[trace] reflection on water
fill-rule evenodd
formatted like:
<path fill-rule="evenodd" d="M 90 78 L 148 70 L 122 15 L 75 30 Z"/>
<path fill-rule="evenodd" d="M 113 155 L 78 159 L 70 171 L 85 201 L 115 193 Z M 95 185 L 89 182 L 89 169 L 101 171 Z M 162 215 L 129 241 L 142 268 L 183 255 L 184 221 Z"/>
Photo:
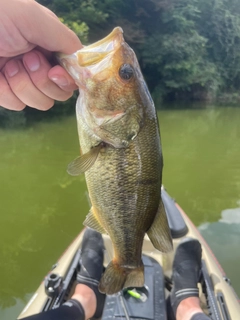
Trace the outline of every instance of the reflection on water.
<path fill-rule="evenodd" d="M 240 270 L 240 250 L 239 252 L 240 245 L 240 207 L 233 209 L 227 209 L 222 211 L 221 218 L 219 221 L 211 223 L 205 223 L 199 226 L 199 230 L 205 239 L 210 245 L 213 252 L 218 260 L 230 279 L 230 280 L 239 296 L 240 288 L 240 280 L 238 271 Z"/>
<path fill-rule="evenodd" d="M 66 165 L 79 154 L 79 149 L 75 117 L 70 117 L 57 122 L 39 124 L 31 128 L 17 131 L 11 130 L 0 130 L 0 206 L 1 210 L 0 221 L 0 319 L 14 319 L 25 304 L 31 293 L 35 291 L 42 279 L 64 250 L 82 228 L 82 222 L 89 209 L 86 186 L 83 177 L 71 177 L 66 174 Z M 161 111 L 159 114 L 165 163 L 163 181 L 169 192 L 180 204 L 196 225 L 212 222 L 206 230 L 211 230 L 212 238 L 206 233 L 207 240 L 235 286 L 238 275 L 237 268 L 233 268 L 232 260 L 237 259 L 237 242 L 228 236 L 222 243 L 222 225 L 232 229 L 228 232 L 237 236 L 237 227 L 219 220 L 223 209 L 238 207 L 240 191 L 240 128 L 239 124 L 240 109 L 222 108 L 223 109 Z M 237 223 L 239 214 L 231 213 L 232 221 Z M 236 289 L 240 296 L 240 289 L 237 283 Z M 235 247 L 232 251 L 227 246 Z"/>
<path fill-rule="evenodd" d="M 78 155 L 79 151 L 76 129 L 75 118 L 73 117 L 60 122 L 43 123 L 33 128 L 20 131 L 0 131 L 0 148 L 1 152 L 0 165 L 1 182 L 0 187 L 0 203 L 1 207 L 0 224 L 0 250 L 1 254 L 0 265 L 0 319 L 14 319 L 26 302 L 29 293 L 35 291 L 44 276 L 50 269 L 62 252 L 82 228 L 83 214 L 87 214 L 89 208 L 84 177 L 76 178 L 70 177 L 66 172 L 66 167 L 69 162 Z"/>
<path fill-rule="evenodd" d="M 178 201 L 194 222 L 198 225 L 204 222 L 218 221 L 222 210 L 235 207 L 240 196 L 240 127 L 239 123 L 240 115 L 240 108 L 218 108 L 218 109 L 167 111 L 160 113 L 160 124 L 162 136 L 164 161 L 164 170 L 163 181 L 168 190 Z"/>

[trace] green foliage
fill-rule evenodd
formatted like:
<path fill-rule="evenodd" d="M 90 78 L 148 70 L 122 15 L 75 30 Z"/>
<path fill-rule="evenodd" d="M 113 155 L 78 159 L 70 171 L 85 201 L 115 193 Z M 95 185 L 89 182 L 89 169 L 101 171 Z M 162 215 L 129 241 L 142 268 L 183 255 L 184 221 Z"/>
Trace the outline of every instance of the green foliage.
<path fill-rule="evenodd" d="M 80 20 L 75 21 L 67 20 L 65 22 L 64 18 L 60 18 L 61 21 L 77 34 L 77 35 L 81 40 L 83 43 L 87 43 L 88 39 L 88 36 L 89 28 L 85 22 L 81 22 Z"/>
<path fill-rule="evenodd" d="M 87 0 L 83 1 L 79 0 L 70 0 L 72 1 L 64 0 L 39 0 L 38 2 L 47 7 L 55 13 L 60 19 L 62 21 L 72 29 L 81 39 L 82 43 L 88 43 L 88 38 L 89 28 L 93 29 L 97 25 L 101 24 L 105 22 L 108 16 L 108 14 L 98 9 L 98 5 L 96 0 Z"/>
<path fill-rule="evenodd" d="M 168 99 L 197 99 L 204 100 L 213 99 L 224 92 L 233 94 L 240 88 L 240 4 L 239 0 L 130 0 L 104 0 L 100 1 L 94 0 L 43 0 L 39 2 L 53 10 L 66 24 L 78 34 L 84 44 L 98 40 L 110 32 L 112 28 L 118 25 L 123 28 L 125 38 L 136 52 L 145 77 L 152 93 L 157 100 Z"/>
<path fill-rule="evenodd" d="M 217 88 L 221 81 L 217 69 L 214 64 L 209 60 L 206 47 L 207 45 L 207 39 L 200 34 L 196 29 L 196 22 L 200 17 L 200 12 L 195 5 L 196 1 L 192 1 L 187 4 L 188 0 L 183 1 L 178 1 L 178 3 L 162 13 L 161 23 L 163 32 L 156 31 L 149 36 L 142 49 L 142 60 L 147 67 L 152 66 L 161 77 L 161 83 L 158 83 L 154 91 L 155 95 L 160 94 L 165 96 L 174 93 L 174 97 L 181 95 L 187 95 L 191 97 L 199 90 L 203 92 L 210 91 L 214 95 Z"/>
<path fill-rule="evenodd" d="M 200 29 L 202 33 L 208 40 L 208 52 L 210 59 L 214 62 L 218 69 L 221 77 L 223 80 L 223 86 L 229 89 L 234 88 L 239 89 L 240 55 L 240 3 L 237 1 L 229 1 L 225 0 L 211 1 L 206 0 L 200 3 L 204 8 L 203 17 L 205 21 L 205 27 Z"/>

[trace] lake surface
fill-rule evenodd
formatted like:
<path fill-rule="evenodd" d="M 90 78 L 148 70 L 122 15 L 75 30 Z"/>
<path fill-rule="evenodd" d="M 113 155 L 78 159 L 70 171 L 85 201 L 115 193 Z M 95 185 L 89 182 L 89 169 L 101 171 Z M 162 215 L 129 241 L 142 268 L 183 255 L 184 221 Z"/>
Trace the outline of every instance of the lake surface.
<path fill-rule="evenodd" d="M 1 210 L 0 219 L 0 319 L 15 319 L 51 267 L 82 228 L 82 223 L 89 208 L 86 185 L 83 177 L 71 177 L 66 172 L 66 165 L 79 154 L 79 148 L 75 117 L 69 117 L 62 120 L 37 124 L 31 128 L 19 130 L 0 130 L 0 206 Z M 240 266 L 240 108 L 211 108 L 196 110 L 176 110 L 159 112 L 159 116 L 165 164 L 163 182 L 171 196 L 175 198 L 192 220 L 199 228 L 226 272 L 239 296 L 240 296 L 240 278 L 238 274 Z"/>

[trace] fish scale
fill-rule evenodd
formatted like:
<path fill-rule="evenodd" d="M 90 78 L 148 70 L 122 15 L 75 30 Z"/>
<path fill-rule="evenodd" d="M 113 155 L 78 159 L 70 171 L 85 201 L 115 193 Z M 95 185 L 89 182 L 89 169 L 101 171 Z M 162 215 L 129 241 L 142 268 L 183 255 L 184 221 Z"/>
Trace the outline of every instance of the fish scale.
<path fill-rule="evenodd" d="M 105 156 L 99 156 L 94 166 L 86 172 L 86 177 L 90 198 L 92 203 L 95 208 L 99 208 L 98 213 L 100 220 L 104 222 L 105 228 L 112 239 L 116 255 L 121 257 L 124 265 L 127 265 L 128 261 L 124 256 L 124 250 L 130 251 L 139 265 L 141 258 L 141 251 L 137 258 L 134 253 L 139 246 L 138 242 L 151 225 L 159 205 L 161 181 L 159 176 L 160 170 L 160 156 L 159 152 L 151 153 L 147 152 L 153 148 L 153 143 L 154 139 L 149 139 L 144 129 L 139 137 L 133 141 L 130 147 L 126 149 L 116 149 L 109 147 L 107 151 L 103 154 Z M 121 233 L 121 247 L 114 245 Z M 106 162 L 110 164 L 111 170 L 105 167 Z M 139 160 L 138 156 L 139 152 L 143 154 Z M 150 183 L 140 183 L 145 180 L 150 181 Z M 139 224 L 143 224 L 142 228 L 136 228 Z M 100 195 L 94 191 L 99 190 Z M 117 252 L 121 250 L 121 255 Z M 136 236 L 138 241 L 134 240 Z M 120 229 L 117 224 L 121 225 Z M 127 163 L 131 163 L 130 167 Z M 151 180 L 155 182 L 151 184 Z M 122 231 L 124 225 L 124 233 Z"/>
<path fill-rule="evenodd" d="M 144 285 L 144 268 L 141 258 L 143 238 L 146 232 L 154 246 L 165 253 L 172 249 L 172 242 L 165 211 L 161 198 L 162 169 L 163 165 L 158 120 L 154 105 L 144 80 L 136 57 L 133 51 L 126 43 L 123 38 L 122 29 L 118 27 L 114 29 L 110 35 L 96 43 L 85 47 L 71 56 L 62 55 L 59 59 L 61 63 L 75 79 L 81 89 L 76 108 L 78 131 L 82 155 L 73 161 L 68 168 L 68 172 L 74 176 L 84 172 L 92 207 L 84 222 L 85 225 L 95 229 L 100 232 L 109 234 L 114 248 L 114 257 L 107 267 L 101 279 L 99 286 L 100 291 L 109 294 L 115 293 L 125 287 L 139 287 Z"/>

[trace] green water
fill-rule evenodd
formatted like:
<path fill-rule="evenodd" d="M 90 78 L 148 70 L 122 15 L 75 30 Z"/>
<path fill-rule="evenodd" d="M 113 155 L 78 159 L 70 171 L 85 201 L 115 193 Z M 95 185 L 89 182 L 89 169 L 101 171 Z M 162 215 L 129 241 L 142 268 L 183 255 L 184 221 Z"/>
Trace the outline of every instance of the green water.
<path fill-rule="evenodd" d="M 0 212 L 0 319 L 14 319 L 18 314 L 62 252 L 81 230 L 84 217 L 88 211 L 89 206 L 84 178 L 76 178 L 66 175 L 66 165 L 79 154 L 79 150 L 75 119 L 74 117 L 55 122 L 38 124 L 31 128 L 17 131 L 0 130 Z M 240 278 L 238 274 L 240 267 L 240 114 L 240 108 L 212 108 L 203 110 L 189 110 L 161 111 L 159 115 L 165 164 L 163 181 L 169 193 L 177 200 L 193 221 L 198 226 L 230 278 L 236 291 L 240 296 Z"/>

